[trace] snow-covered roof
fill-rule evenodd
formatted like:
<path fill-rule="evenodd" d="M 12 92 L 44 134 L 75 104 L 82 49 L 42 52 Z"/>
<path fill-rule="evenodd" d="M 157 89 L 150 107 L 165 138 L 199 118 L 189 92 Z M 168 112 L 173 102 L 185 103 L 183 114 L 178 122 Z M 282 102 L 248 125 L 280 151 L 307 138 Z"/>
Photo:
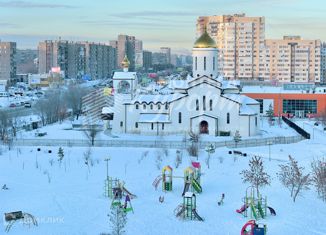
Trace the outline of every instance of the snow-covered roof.
<path fill-rule="evenodd" d="M 169 84 L 169 88 L 174 89 L 187 89 L 188 87 L 188 81 L 186 80 L 171 80 Z"/>
<path fill-rule="evenodd" d="M 186 192 L 184 195 L 185 197 L 190 198 L 194 195 L 192 192 Z"/>
<path fill-rule="evenodd" d="M 251 104 L 256 105 L 260 103 L 257 101 L 256 100 L 244 95 L 234 94 L 224 94 L 223 97 L 225 97 L 234 101 L 241 104 Z"/>
<path fill-rule="evenodd" d="M 160 103 L 168 103 L 176 100 L 185 96 L 186 96 L 185 94 L 175 93 L 176 94 L 158 95 L 140 95 L 134 98 L 131 102 L 132 103 L 148 103 L 146 104 L 153 103 L 155 104 Z"/>
<path fill-rule="evenodd" d="M 169 118 L 169 114 L 157 113 L 142 113 L 144 114 L 140 114 L 139 121 L 141 123 L 166 123 L 170 122 Z"/>
<path fill-rule="evenodd" d="M 114 79 L 120 79 L 120 80 L 124 79 L 128 80 L 137 78 L 136 77 L 136 72 L 115 72 L 113 78 Z"/>
<path fill-rule="evenodd" d="M 233 81 L 222 81 L 222 88 L 225 89 L 235 89 L 239 90 L 238 89 L 236 86 L 237 84 Z"/>
<path fill-rule="evenodd" d="M 240 108 L 240 115 L 255 115 L 257 114 L 252 108 L 247 105 L 241 105 Z"/>
<path fill-rule="evenodd" d="M 242 89 L 242 93 L 260 93 L 279 94 L 314 94 L 312 93 L 321 94 L 326 93 L 324 90 L 326 87 L 317 87 L 314 89 L 306 89 L 308 90 L 300 89 L 292 89 L 294 90 L 286 89 L 282 88 L 284 87 L 276 86 L 244 86 Z"/>
<path fill-rule="evenodd" d="M 114 113 L 114 107 L 103 107 L 102 110 L 102 114 L 107 114 Z"/>

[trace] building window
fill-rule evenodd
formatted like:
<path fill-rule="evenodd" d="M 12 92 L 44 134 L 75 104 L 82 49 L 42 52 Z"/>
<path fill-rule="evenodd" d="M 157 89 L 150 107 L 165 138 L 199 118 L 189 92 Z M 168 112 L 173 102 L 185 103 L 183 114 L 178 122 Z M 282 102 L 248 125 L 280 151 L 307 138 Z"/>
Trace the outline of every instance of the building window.
<path fill-rule="evenodd" d="M 162 109 L 161 108 L 161 105 L 159 103 L 158 105 L 158 110 Z"/>
<path fill-rule="evenodd" d="M 206 111 L 206 98 L 207 97 L 203 96 L 203 111 Z"/>
<path fill-rule="evenodd" d="M 120 127 L 123 127 L 123 122 L 121 120 L 120 125 Z"/>
<path fill-rule="evenodd" d="M 183 113 L 179 112 L 178 119 L 179 124 L 182 123 L 182 114 Z"/>
<path fill-rule="evenodd" d="M 143 109 L 146 109 L 146 104 L 143 104 Z"/>
<path fill-rule="evenodd" d="M 197 57 L 195 57 L 195 70 L 197 70 Z"/>
<path fill-rule="evenodd" d="M 154 127 L 154 124 L 152 122 L 151 124 L 151 128 L 153 131 Z"/>
<path fill-rule="evenodd" d="M 165 109 L 168 110 L 169 106 L 168 104 L 165 104 Z"/>
<path fill-rule="evenodd" d="M 138 128 L 138 122 L 135 123 L 135 128 Z"/>
<path fill-rule="evenodd" d="M 199 108 L 199 100 L 197 98 L 196 103 L 196 109 L 198 112 Z"/>
<path fill-rule="evenodd" d="M 204 57 L 204 70 L 206 70 L 206 57 Z"/>
<path fill-rule="evenodd" d="M 215 65 L 216 67 L 215 62 L 215 57 L 213 57 L 213 71 L 215 71 Z"/>
<path fill-rule="evenodd" d="M 151 104 L 150 107 L 151 111 L 153 108 L 153 104 Z"/>
<path fill-rule="evenodd" d="M 137 108 L 135 109 L 139 109 L 139 105 L 137 103 L 135 107 Z"/>
<path fill-rule="evenodd" d="M 258 122 L 257 117 L 255 117 L 255 125 L 257 128 Z"/>
<path fill-rule="evenodd" d="M 210 111 L 212 111 L 213 107 L 213 101 L 211 99 L 209 103 Z"/>
<path fill-rule="evenodd" d="M 162 130 L 164 130 L 164 123 L 162 123 Z"/>
<path fill-rule="evenodd" d="M 227 124 L 230 124 L 230 115 L 231 114 L 227 113 Z"/>
<path fill-rule="evenodd" d="M 293 114 L 298 117 L 306 117 L 307 114 L 316 114 L 317 112 L 317 106 L 318 108 L 317 100 L 288 100 L 284 99 L 283 102 L 283 113 L 288 113 Z"/>

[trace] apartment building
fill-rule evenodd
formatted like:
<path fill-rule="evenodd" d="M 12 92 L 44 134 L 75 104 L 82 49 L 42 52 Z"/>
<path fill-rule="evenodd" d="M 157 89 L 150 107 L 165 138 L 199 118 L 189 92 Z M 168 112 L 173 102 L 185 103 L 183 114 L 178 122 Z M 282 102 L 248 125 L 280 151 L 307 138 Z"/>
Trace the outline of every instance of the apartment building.
<path fill-rule="evenodd" d="M 264 48 L 261 50 L 260 61 L 259 78 L 266 80 L 276 80 L 280 82 L 313 83 L 321 83 L 321 40 L 304 40 L 299 36 L 284 36 L 283 39 L 266 39 Z"/>
<path fill-rule="evenodd" d="M 6 84 L 8 85 L 14 82 L 16 77 L 16 43 L 14 42 L 1 42 L 0 40 L 0 83 L 2 84 Z"/>
<path fill-rule="evenodd" d="M 138 68 L 142 68 L 143 66 L 143 42 L 140 40 L 136 40 L 135 43 L 135 67 Z"/>
<path fill-rule="evenodd" d="M 321 50 L 321 83 L 326 84 L 326 45 L 325 41 L 322 45 Z"/>
<path fill-rule="evenodd" d="M 143 67 L 147 72 L 151 67 L 152 69 L 152 52 L 144 50 L 143 53 Z"/>
<path fill-rule="evenodd" d="M 118 35 L 117 46 L 117 61 L 119 68 L 123 68 L 121 66 L 121 64 L 126 54 L 130 62 L 130 66 L 129 69 L 130 71 L 134 71 L 135 69 L 135 47 L 136 39 L 134 36 L 122 35 Z"/>
<path fill-rule="evenodd" d="M 161 47 L 160 49 L 160 53 L 161 53 L 165 55 L 167 64 L 171 64 L 171 48 L 167 47 Z"/>
<path fill-rule="evenodd" d="M 259 79 L 259 59 L 260 49 L 264 47 L 265 33 L 265 21 L 264 17 L 248 17 L 244 14 L 236 14 L 234 15 L 206 16 L 202 16 L 197 19 L 197 24 L 196 28 L 197 36 L 198 38 L 206 30 L 211 37 L 216 41 L 218 50 L 218 66 L 219 74 L 223 75 L 226 79 Z"/>
<path fill-rule="evenodd" d="M 79 79 L 85 77 L 92 79 L 100 79 L 109 78 L 116 66 L 116 54 L 115 49 L 110 46 L 104 44 L 89 42 L 74 42 L 63 40 L 53 41 L 47 40 L 39 43 L 38 48 L 39 67 L 38 69 L 40 74 L 48 73 L 53 67 L 60 67 L 60 69 L 64 74 L 64 78 L 75 78 Z"/>

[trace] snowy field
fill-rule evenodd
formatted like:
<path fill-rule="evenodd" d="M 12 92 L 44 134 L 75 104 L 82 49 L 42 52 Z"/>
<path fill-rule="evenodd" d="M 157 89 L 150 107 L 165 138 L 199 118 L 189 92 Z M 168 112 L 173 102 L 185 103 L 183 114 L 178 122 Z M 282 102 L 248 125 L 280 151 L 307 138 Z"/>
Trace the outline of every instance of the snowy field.
<path fill-rule="evenodd" d="M 241 227 L 251 218 L 244 218 L 234 210 L 241 208 L 245 190 L 249 185 L 243 184 L 239 172 L 248 168 L 249 157 L 236 157 L 228 154 L 229 148 L 219 148 L 212 156 L 209 170 L 205 164 L 206 152 L 201 152 L 199 160 L 202 164 L 203 175 L 201 181 L 203 192 L 197 196 L 197 212 L 206 221 L 182 221 L 175 217 L 174 210 L 182 201 L 183 179 L 174 178 L 173 183 L 173 192 L 163 193 L 160 186 L 156 192 L 152 184 L 155 178 L 162 173 L 157 167 L 156 156 L 160 151 L 163 159 L 160 166 L 170 165 L 173 169 L 173 176 L 183 176 L 183 170 L 190 165 L 191 159 L 185 151 L 182 163 L 177 170 L 174 165 L 176 150 L 170 149 L 167 157 L 161 149 L 121 148 L 92 148 L 91 157 L 94 165 L 88 168 L 84 161 L 84 153 L 88 148 L 64 148 L 64 158 L 60 167 L 58 160 L 58 147 L 42 147 L 40 152 L 36 147 L 21 147 L 8 151 L 3 148 L 0 158 L 0 187 L 5 183 L 10 190 L 0 190 L 0 214 L 13 211 L 22 211 L 34 215 L 39 221 L 39 227 L 29 227 L 18 223 L 13 226 L 8 234 L 17 235 L 78 235 L 87 234 L 91 235 L 110 232 L 110 226 L 108 217 L 111 201 L 103 196 L 104 192 L 104 180 L 106 176 L 106 163 L 104 159 L 110 156 L 109 167 L 109 175 L 124 180 L 126 189 L 138 196 L 131 202 L 135 213 L 128 213 L 127 234 L 134 235 L 161 235 L 182 234 L 233 235 L 240 234 Z M 258 155 L 263 157 L 266 170 L 272 177 L 272 185 L 262 189 L 263 196 L 267 196 L 268 205 L 276 210 L 277 216 L 270 216 L 258 222 L 267 224 L 268 234 L 287 235 L 326 235 L 326 203 L 318 199 L 314 188 L 305 192 L 293 203 L 289 191 L 282 186 L 275 174 L 279 169 L 278 165 L 286 162 L 289 154 L 297 159 L 301 165 L 306 167 L 306 172 L 310 171 L 310 164 L 312 160 L 326 156 L 326 138 L 324 133 L 316 131 L 314 139 L 290 145 L 271 145 L 271 161 L 269 161 L 269 146 L 252 148 L 238 149 L 250 155 Z M 222 193 L 226 193 L 223 206 L 216 205 Z M 158 197 L 164 195 L 165 199 L 163 203 L 159 202 Z M 141 155 L 144 151 L 149 151 L 148 155 L 142 159 Z M 5 226 L 1 226 L 0 234 L 4 234 Z M 311 131 L 310 126 L 306 125 L 306 130 Z M 47 152 L 52 149 L 52 153 Z"/>

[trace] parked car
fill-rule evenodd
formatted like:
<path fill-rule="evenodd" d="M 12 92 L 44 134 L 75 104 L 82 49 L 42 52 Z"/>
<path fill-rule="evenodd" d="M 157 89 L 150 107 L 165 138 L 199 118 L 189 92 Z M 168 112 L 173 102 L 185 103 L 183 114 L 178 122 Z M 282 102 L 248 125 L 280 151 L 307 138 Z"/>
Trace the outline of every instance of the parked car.
<path fill-rule="evenodd" d="M 16 104 L 15 103 L 12 103 L 8 106 L 12 108 L 16 107 Z"/>
<path fill-rule="evenodd" d="M 29 102 L 25 102 L 24 105 L 25 108 L 31 108 L 31 103 Z"/>

